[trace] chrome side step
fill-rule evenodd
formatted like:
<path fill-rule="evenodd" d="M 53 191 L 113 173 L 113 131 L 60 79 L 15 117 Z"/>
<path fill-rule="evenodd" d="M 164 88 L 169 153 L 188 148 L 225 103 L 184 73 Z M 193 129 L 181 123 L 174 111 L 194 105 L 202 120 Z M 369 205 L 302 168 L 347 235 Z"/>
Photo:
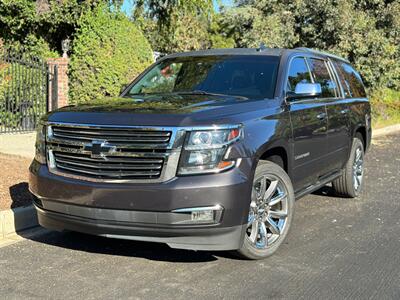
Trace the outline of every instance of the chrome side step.
<path fill-rule="evenodd" d="M 305 188 L 295 193 L 295 198 L 296 200 L 301 198 L 319 189 L 328 183 L 339 177 L 343 174 L 343 170 L 338 170 L 340 171 L 336 171 L 333 173 L 320 177 L 316 183 Z"/>

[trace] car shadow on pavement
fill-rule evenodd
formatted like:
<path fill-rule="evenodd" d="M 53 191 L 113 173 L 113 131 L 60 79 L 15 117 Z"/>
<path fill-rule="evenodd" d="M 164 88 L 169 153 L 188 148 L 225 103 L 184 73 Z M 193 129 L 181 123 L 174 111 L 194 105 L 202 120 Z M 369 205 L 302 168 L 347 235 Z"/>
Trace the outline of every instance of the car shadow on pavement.
<path fill-rule="evenodd" d="M 328 197 L 333 197 L 337 198 L 338 196 L 335 192 L 335 191 L 332 186 L 328 185 L 326 185 L 321 188 L 317 190 L 312 193 L 314 195 Z"/>
<path fill-rule="evenodd" d="M 49 231 L 44 234 L 25 237 L 32 241 L 75 251 L 80 251 L 97 254 L 142 258 L 150 260 L 178 263 L 195 263 L 216 261 L 221 257 L 232 259 L 238 259 L 232 253 L 222 251 L 218 252 L 197 251 L 174 249 L 165 244 L 108 238 L 74 232 L 63 232 Z"/>

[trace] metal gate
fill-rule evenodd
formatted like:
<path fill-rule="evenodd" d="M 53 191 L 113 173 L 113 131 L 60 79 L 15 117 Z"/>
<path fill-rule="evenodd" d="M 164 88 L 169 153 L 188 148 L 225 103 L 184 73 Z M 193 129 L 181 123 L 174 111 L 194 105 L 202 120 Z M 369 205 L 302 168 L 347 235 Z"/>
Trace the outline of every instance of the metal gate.
<path fill-rule="evenodd" d="M 0 133 L 19 132 L 30 131 L 35 130 L 37 124 L 41 116 L 47 112 L 49 107 L 49 87 L 56 88 L 56 84 L 50 84 L 50 80 L 55 76 L 50 71 L 46 62 L 39 58 L 27 55 L 23 53 L 13 51 L 8 49 L 0 52 Z M 57 92 L 53 93 L 50 93 L 57 96 Z M 56 98 L 51 101 L 56 103 Z"/>

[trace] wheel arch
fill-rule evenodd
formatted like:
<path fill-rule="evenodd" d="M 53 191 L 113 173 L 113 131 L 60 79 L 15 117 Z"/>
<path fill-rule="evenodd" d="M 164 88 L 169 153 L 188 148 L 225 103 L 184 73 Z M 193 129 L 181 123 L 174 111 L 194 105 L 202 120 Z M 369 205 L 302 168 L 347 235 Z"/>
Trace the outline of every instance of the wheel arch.
<path fill-rule="evenodd" d="M 359 125 L 355 130 L 353 134 L 353 139 L 359 133 L 362 137 L 363 138 L 362 142 L 365 150 L 367 149 L 368 141 L 367 131 L 365 126 L 361 125 Z"/>
<path fill-rule="evenodd" d="M 260 155 L 259 160 L 268 160 L 276 163 L 279 165 L 288 173 L 288 155 L 286 149 L 282 146 L 277 146 L 267 149 Z M 269 159 L 274 157 L 279 157 L 282 161 L 282 165 L 273 159 Z"/>
<path fill-rule="evenodd" d="M 259 160 L 267 160 L 276 163 L 282 167 L 287 174 L 291 177 L 291 164 L 290 155 L 291 155 L 290 151 L 289 142 L 280 138 L 279 140 L 271 141 L 263 145 L 259 148 L 257 152 L 256 159 L 256 166 Z M 273 157 L 281 159 L 281 163 L 275 159 Z"/>

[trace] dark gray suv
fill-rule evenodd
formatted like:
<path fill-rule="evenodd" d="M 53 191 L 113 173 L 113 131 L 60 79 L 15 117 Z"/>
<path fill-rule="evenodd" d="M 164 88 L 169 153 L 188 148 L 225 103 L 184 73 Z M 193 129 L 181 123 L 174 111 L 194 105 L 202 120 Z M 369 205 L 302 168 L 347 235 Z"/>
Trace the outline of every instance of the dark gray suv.
<path fill-rule="evenodd" d="M 331 182 L 337 194 L 347 197 L 357 197 L 362 189 L 364 153 L 369 148 L 371 137 L 371 122 L 370 107 L 361 78 L 346 60 L 329 54 L 301 48 L 297 49 L 237 49 L 211 50 L 169 55 L 159 60 L 126 88 L 118 98 L 93 99 L 89 104 L 69 106 L 50 113 L 43 119 L 38 131 L 36 156 L 30 168 L 30 189 L 33 194 L 40 224 L 49 229 L 76 231 L 108 237 L 165 243 L 174 248 L 201 250 L 235 250 L 242 256 L 252 259 L 264 258 L 275 252 L 286 237 L 293 218 L 295 200 Z"/>

